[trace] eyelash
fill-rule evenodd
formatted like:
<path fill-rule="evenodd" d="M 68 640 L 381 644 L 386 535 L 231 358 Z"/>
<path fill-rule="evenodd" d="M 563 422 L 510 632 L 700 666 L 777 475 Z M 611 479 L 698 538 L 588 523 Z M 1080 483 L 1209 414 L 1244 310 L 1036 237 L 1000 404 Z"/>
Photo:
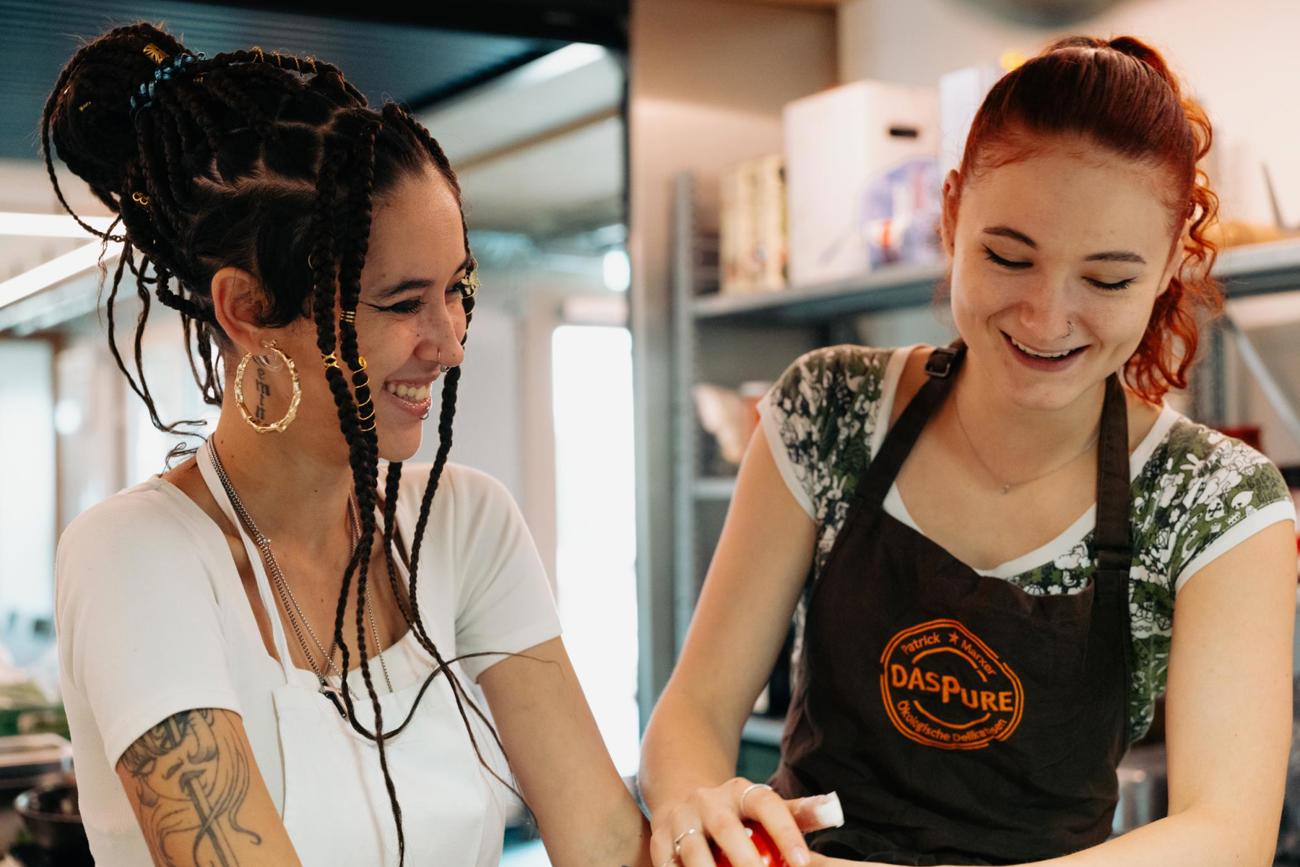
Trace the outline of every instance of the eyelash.
<path fill-rule="evenodd" d="M 1000 257 L 985 245 L 984 250 L 985 256 L 988 260 L 1000 266 L 1015 270 L 1021 270 L 1031 267 L 1032 263 L 1011 261 Z M 1097 288 L 1108 291 L 1120 291 L 1128 288 L 1136 278 L 1131 278 L 1113 283 L 1107 283 L 1089 278 L 1085 278 L 1089 283 Z"/>
<path fill-rule="evenodd" d="M 388 306 L 369 305 L 380 311 L 402 314 L 413 314 L 419 311 L 426 304 L 422 298 L 413 298 Z M 454 292 L 458 293 L 462 299 L 468 296 L 469 292 L 467 280 L 460 280 L 450 289 L 447 294 Z"/>

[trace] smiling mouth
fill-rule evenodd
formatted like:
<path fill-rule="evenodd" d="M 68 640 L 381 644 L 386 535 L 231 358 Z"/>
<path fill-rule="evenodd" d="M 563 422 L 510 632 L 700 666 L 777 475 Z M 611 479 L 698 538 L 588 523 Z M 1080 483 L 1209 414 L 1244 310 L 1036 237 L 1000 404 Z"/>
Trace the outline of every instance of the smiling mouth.
<path fill-rule="evenodd" d="M 1077 354 L 1087 348 L 1086 345 L 1070 349 L 1053 352 L 1046 352 L 1034 349 L 1018 341 L 1003 331 L 1004 336 L 1018 351 L 1031 358 L 1049 361 L 1059 361 Z"/>
<path fill-rule="evenodd" d="M 385 391 L 411 403 L 420 403 L 429 399 L 432 383 L 414 384 L 385 382 L 383 387 Z"/>

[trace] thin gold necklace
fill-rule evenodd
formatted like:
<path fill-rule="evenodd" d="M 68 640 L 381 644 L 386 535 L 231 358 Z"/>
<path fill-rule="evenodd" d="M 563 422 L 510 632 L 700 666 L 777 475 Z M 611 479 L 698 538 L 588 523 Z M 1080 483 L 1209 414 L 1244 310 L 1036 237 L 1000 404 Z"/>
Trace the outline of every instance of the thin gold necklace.
<path fill-rule="evenodd" d="M 1020 487 L 1047 477 L 1067 467 L 1089 452 L 1098 439 L 1100 432 L 1100 420 L 1092 436 L 1082 450 L 1066 461 L 1040 474 L 1028 479 L 1014 482 L 1005 482 L 994 472 L 980 454 L 962 421 L 959 402 L 955 391 L 953 397 L 954 414 L 961 432 L 970 450 L 983 469 L 998 486 L 1002 495 L 1007 495 L 1012 488 Z"/>

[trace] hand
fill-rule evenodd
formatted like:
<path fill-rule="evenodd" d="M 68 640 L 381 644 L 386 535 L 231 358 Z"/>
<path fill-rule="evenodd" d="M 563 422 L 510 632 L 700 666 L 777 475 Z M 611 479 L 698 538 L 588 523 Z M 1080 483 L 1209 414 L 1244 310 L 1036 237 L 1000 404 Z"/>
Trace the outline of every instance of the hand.
<path fill-rule="evenodd" d="M 768 786 L 737 777 L 719 786 L 698 789 L 682 801 L 660 808 L 652 817 L 651 853 L 655 867 L 680 863 L 684 867 L 713 867 L 716 863 L 709 850 L 710 839 L 735 867 L 759 867 L 758 853 L 742 825 L 742 820 L 749 819 L 760 824 L 775 841 L 784 860 L 793 867 L 809 867 L 811 855 L 803 839 L 803 833 L 843 824 L 843 813 L 835 793 L 785 801 Z"/>

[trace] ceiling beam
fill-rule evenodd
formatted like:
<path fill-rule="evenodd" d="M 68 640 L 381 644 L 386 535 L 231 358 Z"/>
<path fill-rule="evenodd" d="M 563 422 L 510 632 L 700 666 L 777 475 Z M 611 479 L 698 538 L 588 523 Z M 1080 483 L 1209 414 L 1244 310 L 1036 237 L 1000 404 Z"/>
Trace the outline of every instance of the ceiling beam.
<path fill-rule="evenodd" d="M 628 0 L 466 0 L 434 3 L 372 2 L 360 4 L 338 0 L 237 0 L 231 1 L 199 0 L 210 5 L 245 8 L 351 20 L 362 20 L 511 36 L 592 43 L 619 50 L 627 49 Z"/>

